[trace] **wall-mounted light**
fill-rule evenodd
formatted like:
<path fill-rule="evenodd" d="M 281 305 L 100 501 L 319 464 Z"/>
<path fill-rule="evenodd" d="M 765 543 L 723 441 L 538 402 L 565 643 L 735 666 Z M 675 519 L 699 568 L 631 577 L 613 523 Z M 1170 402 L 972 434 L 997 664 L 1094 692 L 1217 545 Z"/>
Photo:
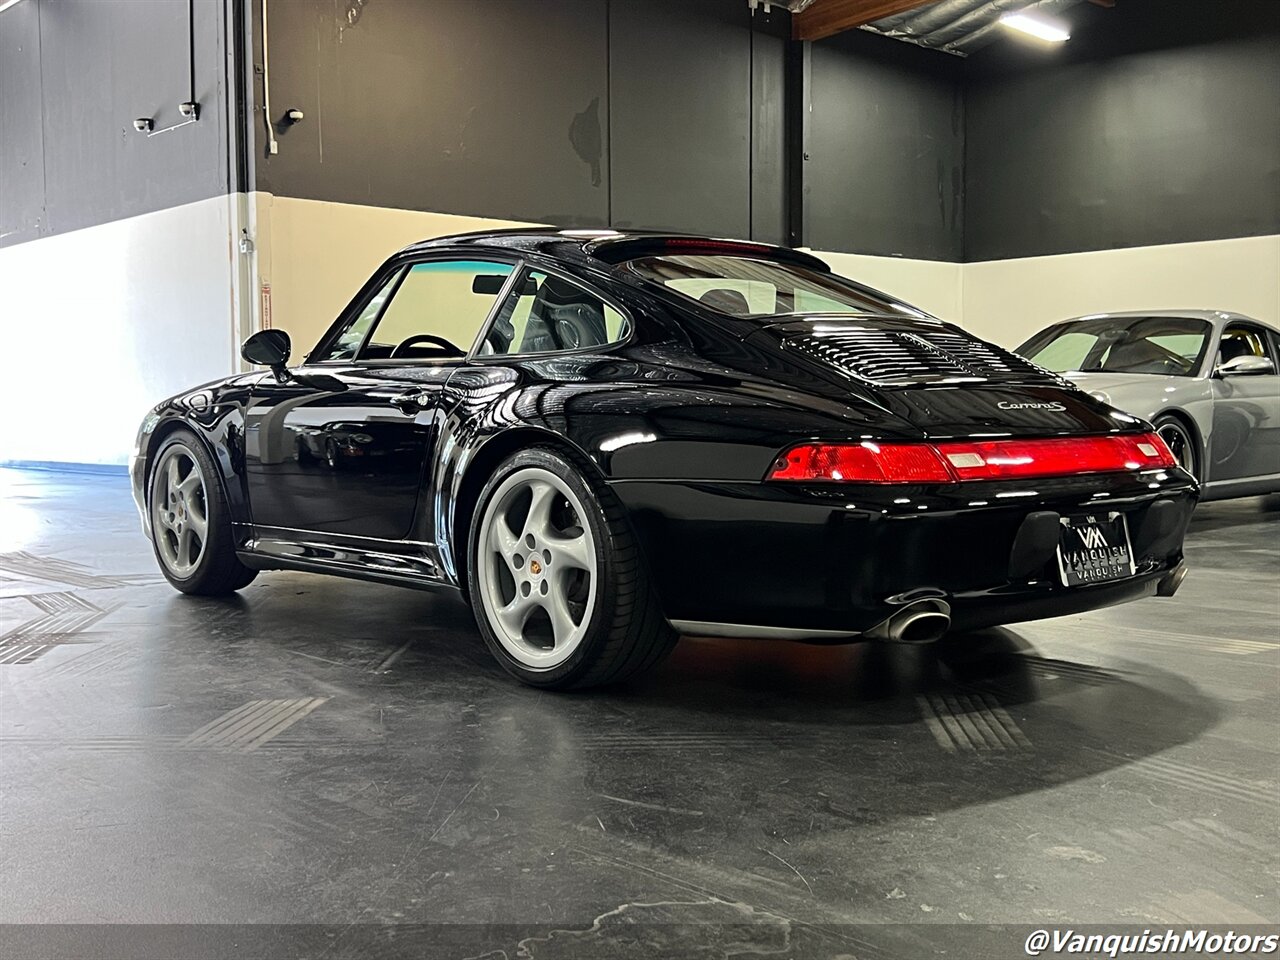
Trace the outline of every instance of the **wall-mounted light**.
<path fill-rule="evenodd" d="M 1005 26 L 1044 41 L 1057 43 L 1064 42 L 1071 37 L 1066 25 L 1059 21 L 1023 12 L 1008 14 L 1000 18 L 1000 23 Z"/>
<path fill-rule="evenodd" d="M 164 128 L 155 129 L 154 118 L 148 117 L 137 118 L 133 122 L 134 129 L 140 133 L 145 133 L 148 138 L 162 134 L 199 121 L 199 103 L 192 101 L 184 101 L 177 106 L 183 120 Z"/>

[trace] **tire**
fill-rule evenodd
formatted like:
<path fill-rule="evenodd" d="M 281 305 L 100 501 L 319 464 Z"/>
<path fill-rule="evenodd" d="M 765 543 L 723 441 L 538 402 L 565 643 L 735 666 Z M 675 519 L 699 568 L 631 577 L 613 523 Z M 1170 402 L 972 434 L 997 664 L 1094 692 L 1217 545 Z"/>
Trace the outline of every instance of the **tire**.
<path fill-rule="evenodd" d="M 490 652 L 508 672 L 530 686 L 553 689 L 579 689 L 619 682 L 657 665 L 671 651 L 677 637 L 660 610 L 623 507 L 605 484 L 562 454 L 546 447 L 520 451 L 502 463 L 481 491 L 468 540 L 467 588 L 476 623 Z"/>
<path fill-rule="evenodd" d="M 196 436 L 182 428 L 167 436 L 156 453 L 148 482 L 148 515 L 154 551 L 162 573 L 175 588 L 186 594 L 212 596 L 229 594 L 249 584 L 259 572 L 241 564 L 235 553 L 230 515 L 216 465 Z"/>
<path fill-rule="evenodd" d="M 1168 445 L 1181 466 L 1199 481 L 1201 460 L 1196 443 L 1191 431 L 1182 420 L 1174 416 L 1166 415 L 1155 419 L 1153 423 L 1157 433 Z"/>

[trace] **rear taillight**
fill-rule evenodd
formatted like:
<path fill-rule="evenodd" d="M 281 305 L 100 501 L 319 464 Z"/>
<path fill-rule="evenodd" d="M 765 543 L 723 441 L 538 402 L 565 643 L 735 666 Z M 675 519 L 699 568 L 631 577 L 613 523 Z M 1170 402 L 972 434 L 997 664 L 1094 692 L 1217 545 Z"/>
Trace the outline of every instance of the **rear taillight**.
<path fill-rule="evenodd" d="M 947 483 L 955 479 L 934 449 L 926 444 L 878 444 L 866 442 L 858 444 L 806 444 L 795 447 L 780 456 L 769 477 L 776 480 L 840 481 L 864 483 Z"/>
<path fill-rule="evenodd" d="M 769 478 L 774 480 L 922 484 L 1063 476 L 1172 467 L 1177 462 L 1165 443 L 1155 434 L 1132 436 L 1074 437 L 1026 440 L 1008 439 L 920 444 L 803 444 L 786 451 L 775 464 Z"/>

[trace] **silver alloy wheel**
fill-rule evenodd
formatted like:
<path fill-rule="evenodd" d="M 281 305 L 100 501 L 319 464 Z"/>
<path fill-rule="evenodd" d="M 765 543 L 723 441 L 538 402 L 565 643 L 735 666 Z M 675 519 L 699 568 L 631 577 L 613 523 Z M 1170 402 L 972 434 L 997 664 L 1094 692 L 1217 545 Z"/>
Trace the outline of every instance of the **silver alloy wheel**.
<path fill-rule="evenodd" d="M 198 565 L 206 548 L 208 525 L 208 504 L 206 484 L 198 461 L 186 446 L 179 443 L 168 447 L 157 465 L 152 487 L 151 506 L 152 530 L 160 559 L 170 574 L 183 579 L 190 577 Z"/>
<path fill-rule="evenodd" d="M 1187 431 L 1180 423 L 1170 420 L 1158 426 L 1157 433 L 1170 449 L 1179 465 L 1188 472 L 1195 476 L 1195 454 L 1192 441 Z"/>
<path fill-rule="evenodd" d="M 497 487 L 482 516 L 477 551 L 479 598 L 487 621 L 505 650 L 522 665 L 536 669 L 551 669 L 563 664 L 578 647 L 589 625 L 598 595 L 596 577 L 597 551 L 583 503 L 562 478 L 540 467 L 526 467 L 513 472 Z"/>

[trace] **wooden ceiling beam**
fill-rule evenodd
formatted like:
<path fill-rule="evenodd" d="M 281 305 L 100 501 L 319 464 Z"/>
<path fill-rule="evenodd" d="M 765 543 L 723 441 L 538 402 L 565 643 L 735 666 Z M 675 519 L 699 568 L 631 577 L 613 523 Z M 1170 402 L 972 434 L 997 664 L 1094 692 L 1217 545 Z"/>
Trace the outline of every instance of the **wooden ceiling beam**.
<path fill-rule="evenodd" d="M 935 0 L 816 0 L 792 18 L 793 40 L 819 40 L 853 28 L 926 5 Z"/>

